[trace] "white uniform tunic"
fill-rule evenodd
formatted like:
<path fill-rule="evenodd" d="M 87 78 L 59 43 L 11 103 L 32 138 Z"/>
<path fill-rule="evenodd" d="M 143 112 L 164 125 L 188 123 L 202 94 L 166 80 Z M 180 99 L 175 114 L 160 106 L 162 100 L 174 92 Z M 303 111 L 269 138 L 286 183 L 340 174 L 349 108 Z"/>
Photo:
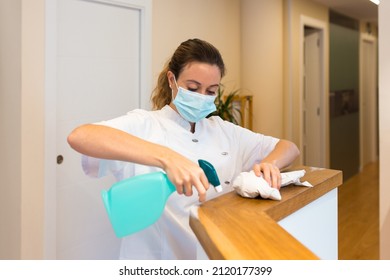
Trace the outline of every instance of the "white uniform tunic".
<path fill-rule="evenodd" d="M 232 190 L 231 183 L 240 172 L 251 170 L 254 164 L 264 158 L 272 151 L 279 139 L 253 132 L 216 117 L 204 119 L 196 123 L 195 132 L 191 133 L 190 124 L 170 107 L 167 105 L 159 111 L 148 111 L 137 109 L 121 117 L 98 123 L 122 130 L 146 140 L 166 146 L 195 162 L 199 159 L 208 161 L 215 166 L 224 193 Z M 195 189 L 194 194 L 190 197 L 179 195 L 175 192 L 169 197 L 164 211 L 160 219 L 153 225 L 139 232 L 123 238 L 121 248 L 120 258 L 125 259 L 196 259 L 198 242 L 196 237 L 189 226 L 189 213 L 191 206 L 198 204 L 198 196 Z M 104 160 L 83 156 L 83 168 L 88 175 L 100 177 L 110 172 L 119 180 L 140 174 L 161 171 L 157 168 L 127 162 Z M 219 195 L 211 186 L 207 192 L 207 201 Z"/>

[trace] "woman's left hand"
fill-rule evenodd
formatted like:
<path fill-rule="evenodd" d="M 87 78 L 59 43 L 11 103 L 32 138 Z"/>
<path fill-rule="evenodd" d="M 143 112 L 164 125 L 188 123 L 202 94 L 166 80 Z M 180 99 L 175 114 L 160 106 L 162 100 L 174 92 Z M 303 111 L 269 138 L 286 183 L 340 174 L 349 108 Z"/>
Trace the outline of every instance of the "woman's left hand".
<path fill-rule="evenodd" d="M 274 164 L 267 162 L 263 162 L 256 164 L 253 166 L 253 170 L 256 175 L 256 176 L 263 177 L 270 186 L 277 189 L 280 189 L 281 185 L 281 174 L 279 168 Z"/>

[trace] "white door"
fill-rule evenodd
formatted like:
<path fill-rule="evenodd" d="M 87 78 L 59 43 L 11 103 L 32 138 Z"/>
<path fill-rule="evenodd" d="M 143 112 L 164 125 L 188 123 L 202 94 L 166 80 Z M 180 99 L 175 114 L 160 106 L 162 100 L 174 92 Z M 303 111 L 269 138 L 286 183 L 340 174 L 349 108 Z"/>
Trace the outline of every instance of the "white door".
<path fill-rule="evenodd" d="M 376 54 L 374 41 L 363 40 L 362 45 L 362 51 L 363 55 L 361 71 L 362 71 L 362 78 L 361 101 L 362 99 L 361 119 L 362 123 L 361 136 L 362 153 L 361 158 L 361 166 L 363 167 L 368 163 L 376 161 L 378 158 L 377 151 L 378 131 L 377 127 L 378 123 L 377 97 L 376 80 Z"/>
<path fill-rule="evenodd" d="M 56 92 L 56 160 L 51 161 L 56 165 L 56 193 L 55 214 L 55 241 L 55 259 L 117 259 L 120 240 L 115 237 L 104 209 L 100 195 L 101 190 L 110 186 L 113 182 L 113 178 L 91 179 L 83 173 L 79 154 L 70 148 L 66 140 L 68 134 L 78 125 L 107 119 L 124 114 L 131 109 L 144 107 L 141 86 L 146 79 L 141 57 L 145 57 L 144 52 L 151 48 L 143 48 L 143 25 L 145 13 L 133 4 L 140 1 L 123 0 L 122 2 L 105 0 L 56 0 L 56 28 L 55 35 L 57 44 L 55 48 L 56 70 L 55 84 Z"/>
<path fill-rule="evenodd" d="M 305 28 L 304 45 L 304 74 L 303 107 L 303 141 L 304 145 L 303 156 L 304 164 L 309 166 L 324 167 L 323 143 L 322 122 L 323 111 L 321 103 L 322 86 L 321 59 L 321 51 L 320 47 L 321 41 L 320 32 L 318 29 L 310 28 Z"/>

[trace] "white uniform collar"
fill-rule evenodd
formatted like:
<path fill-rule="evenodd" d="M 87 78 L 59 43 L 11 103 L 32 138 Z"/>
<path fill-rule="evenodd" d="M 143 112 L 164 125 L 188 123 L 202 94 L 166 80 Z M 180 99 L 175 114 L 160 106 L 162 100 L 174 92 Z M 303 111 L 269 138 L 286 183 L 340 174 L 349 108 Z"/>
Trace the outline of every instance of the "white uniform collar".
<path fill-rule="evenodd" d="M 177 123 L 185 129 L 190 131 L 191 127 L 190 123 L 186 120 L 177 112 L 171 107 L 169 105 L 165 105 L 160 111 L 165 117 Z"/>

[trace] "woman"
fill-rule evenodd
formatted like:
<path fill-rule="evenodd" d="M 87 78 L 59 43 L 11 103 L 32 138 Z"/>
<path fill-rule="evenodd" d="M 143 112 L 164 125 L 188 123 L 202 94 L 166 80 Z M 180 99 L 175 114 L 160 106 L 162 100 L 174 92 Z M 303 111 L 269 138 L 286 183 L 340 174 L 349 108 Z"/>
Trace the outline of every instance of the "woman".
<path fill-rule="evenodd" d="M 157 86 L 152 97 L 152 102 L 155 110 L 149 111 L 137 109 L 115 119 L 94 124 L 83 125 L 75 129 L 68 137 L 68 141 L 72 148 L 83 154 L 83 167 L 86 173 L 93 176 L 103 176 L 111 171 L 118 181 L 135 175 L 163 170 L 178 190 L 169 197 L 162 217 L 154 224 L 145 230 L 126 237 L 122 240 L 121 259 L 196 259 L 198 242 L 189 225 L 189 213 L 191 206 L 217 196 L 216 192 L 209 188 L 209 183 L 203 171 L 197 164 L 197 159 L 203 159 L 212 163 L 216 169 L 225 193 L 231 191 L 231 183 L 240 172 L 253 169 L 258 176 L 262 176 L 273 188 L 280 188 L 280 169 L 290 165 L 299 154 L 297 147 L 291 142 L 256 133 L 216 117 L 204 118 L 215 110 L 214 102 L 221 80 L 225 73 L 225 66 L 219 51 L 209 43 L 198 39 L 192 39 L 184 42 L 178 47 L 159 77 Z"/>

